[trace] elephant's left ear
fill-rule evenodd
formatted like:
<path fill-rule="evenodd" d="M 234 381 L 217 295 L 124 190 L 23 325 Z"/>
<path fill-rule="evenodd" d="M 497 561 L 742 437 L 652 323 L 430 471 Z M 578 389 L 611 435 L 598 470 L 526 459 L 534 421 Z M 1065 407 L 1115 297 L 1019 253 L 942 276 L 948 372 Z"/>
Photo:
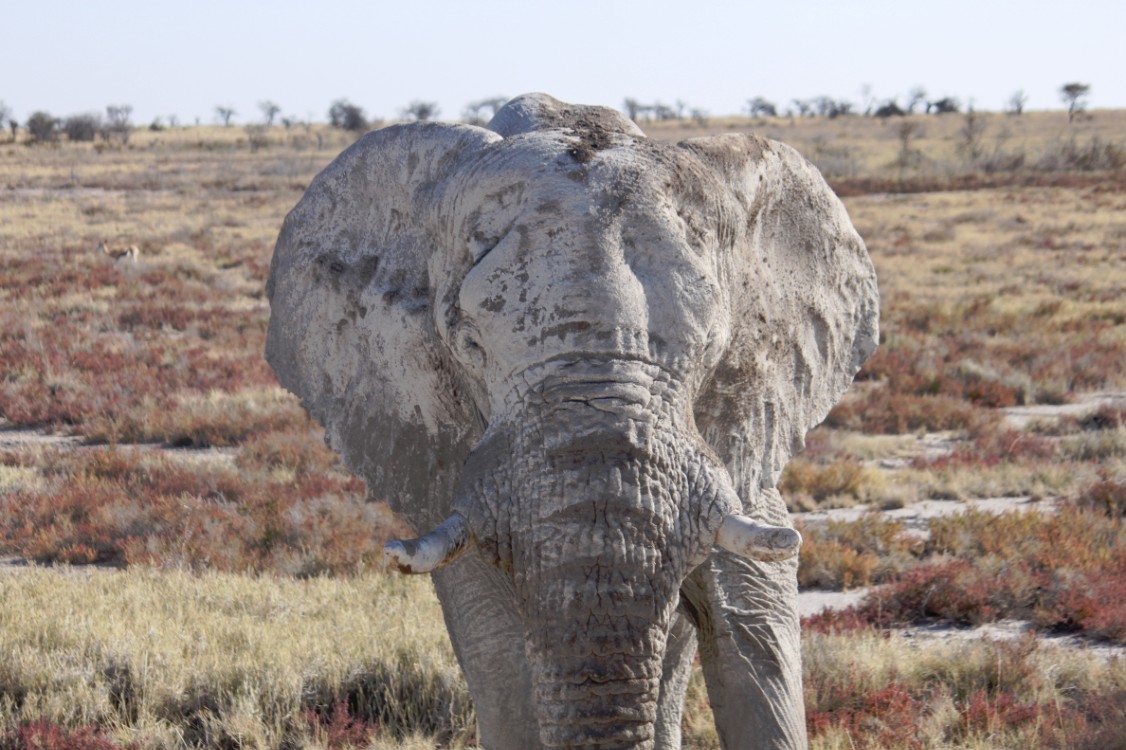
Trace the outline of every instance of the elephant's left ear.
<path fill-rule="evenodd" d="M 283 385 L 301 398 L 308 411 L 325 427 L 328 444 L 340 452 L 346 465 L 366 480 L 370 496 L 387 501 L 415 527 L 432 528 L 448 514 L 456 479 L 469 449 L 483 428 L 473 401 L 460 380 L 436 327 L 430 261 L 447 247 L 428 221 L 443 182 L 461 165 L 501 139 L 497 133 L 469 126 L 423 123 L 385 128 L 365 135 L 322 171 L 287 217 L 274 251 L 267 290 L 271 308 L 265 355 Z"/>
<path fill-rule="evenodd" d="M 727 135 L 689 140 L 680 144 L 713 170 L 741 208 L 727 235 L 733 238 L 722 264 L 730 282 L 732 334 L 729 346 L 697 402 L 696 418 L 701 434 L 726 464 L 742 499 L 752 513 L 764 492 L 776 486 L 785 463 L 804 446 L 805 434 L 825 418 L 877 345 L 879 297 L 874 270 L 864 244 L 847 217 L 844 206 L 812 165 L 786 145 L 747 135 Z"/>

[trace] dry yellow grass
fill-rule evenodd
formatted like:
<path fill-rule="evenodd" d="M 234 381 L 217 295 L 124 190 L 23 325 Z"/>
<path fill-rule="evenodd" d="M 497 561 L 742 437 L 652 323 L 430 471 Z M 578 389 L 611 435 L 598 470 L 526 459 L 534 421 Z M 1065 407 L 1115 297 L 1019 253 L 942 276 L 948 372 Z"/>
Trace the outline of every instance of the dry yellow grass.
<path fill-rule="evenodd" d="M 356 578 L 295 581 L 265 577 L 144 571 L 113 572 L 34 568 L 0 572 L 0 687 L 0 726 L 43 718 L 69 727 L 92 723 L 109 728 L 114 739 L 151 748 L 182 748 L 195 743 L 214 746 L 233 742 L 244 748 L 324 747 L 324 729 L 307 723 L 308 709 L 328 709 L 339 696 L 348 696 L 356 714 L 381 717 L 384 732 L 365 745 L 370 749 L 460 747 L 472 737 L 471 712 L 432 591 L 426 579 L 374 574 Z M 924 642 L 887 634 L 826 635 L 806 633 L 803 655 L 810 712 L 831 711 L 844 684 L 860 695 L 876 694 L 892 683 L 918 691 L 942 685 L 943 695 L 931 708 L 922 734 L 925 747 L 959 748 L 1016 747 L 1035 738 L 1034 726 L 952 738 L 965 728 L 963 701 L 977 690 L 1001 687 L 1028 704 L 1065 707 L 1084 694 L 1126 690 L 1126 662 L 1027 641 L 1003 647 L 988 641 L 952 639 Z M 719 748 L 699 673 L 689 689 L 685 747 L 701 750 Z M 833 730 L 817 735 L 812 746 L 818 750 L 849 746 L 849 731 Z"/>
<path fill-rule="evenodd" d="M 235 739 L 241 747 L 277 747 L 285 741 L 312 742 L 313 731 L 302 720 L 304 711 L 330 709 L 337 699 L 352 700 L 354 713 L 381 722 L 390 739 L 425 731 L 432 746 L 435 736 L 468 738 L 472 733 L 467 694 L 454 661 L 437 603 L 426 578 L 374 575 L 345 579 L 292 580 L 215 574 L 198 575 L 140 570 L 125 572 L 32 568 L 0 571 L 0 725 L 43 718 L 69 727 L 90 724 L 111 728 L 117 740 L 153 747 L 179 747 L 201 741 L 208 746 Z"/>

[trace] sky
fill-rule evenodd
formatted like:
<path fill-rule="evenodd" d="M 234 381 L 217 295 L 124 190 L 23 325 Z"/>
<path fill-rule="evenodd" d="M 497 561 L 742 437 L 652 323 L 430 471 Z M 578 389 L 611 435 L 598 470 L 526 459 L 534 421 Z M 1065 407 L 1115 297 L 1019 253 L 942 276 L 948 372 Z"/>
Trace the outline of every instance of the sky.
<path fill-rule="evenodd" d="M 397 119 L 412 100 L 437 102 L 441 119 L 458 119 L 469 101 L 541 91 L 570 102 L 621 107 L 627 96 L 643 103 L 684 103 L 715 116 L 744 112 L 748 99 L 762 96 L 784 110 L 795 99 L 826 95 L 861 105 L 865 98 L 906 100 L 909 90 L 921 85 L 933 100 L 950 95 L 981 110 L 1000 110 L 1018 89 L 1028 95 L 1026 109 L 1061 109 L 1060 86 L 1072 81 L 1090 84 L 1089 108 L 1126 108 L 1126 4 L 1123 0 L 1011 1 L 810 0 L 722 2 L 718 0 L 521 0 L 179 0 L 0 0 L 0 25 L 6 64 L 0 67 L 0 99 L 20 122 L 39 109 L 56 116 L 105 111 L 107 105 L 129 104 L 135 124 L 174 115 L 182 124 L 215 122 L 217 106 L 234 108 L 237 124 L 262 121 L 261 101 L 276 102 L 285 116 L 323 122 L 333 101 L 343 98 L 363 108 L 370 118 Z"/>

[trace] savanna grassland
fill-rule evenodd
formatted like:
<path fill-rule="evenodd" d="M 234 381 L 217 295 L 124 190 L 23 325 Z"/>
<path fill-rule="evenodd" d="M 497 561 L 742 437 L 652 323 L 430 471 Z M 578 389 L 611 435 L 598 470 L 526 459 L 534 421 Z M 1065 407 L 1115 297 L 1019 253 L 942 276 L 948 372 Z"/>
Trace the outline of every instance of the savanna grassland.
<path fill-rule="evenodd" d="M 126 144 L 0 142 L 0 553 L 0 731 L 0 749 L 472 747 L 473 713 L 427 580 L 385 575 L 378 559 L 395 522 L 322 445 L 320 430 L 277 384 L 261 356 L 269 311 L 263 288 L 279 223 L 315 174 L 352 139 L 341 131 L 317 126 L 286 129 L 192 128 L 134 132 Z M 808 723 L 815 748 L 1126 748 L 1126 660 L 1039 638 L 1067 632 L 1077 644 L 1126 644 L 1126 142 L 1126 112 L 1096 112 L 1069 125 L 1065 113 L 733 120 L 711 123 L 709 132 L 747 129 L 791 143 L 817 164 L 842 196 L 878 267 L 882 300 L 881 347 L 844 400 L 786 470 L 782 486 L 805 536 L 799 575 L 803 589 L 867 591 L 856 606 L 807 618 L 804 645 Z M 971 626 L 1014 619 L 1028 624 L 1028 635 L 1008 641 L 917 638 L 909 626 Z M 695 675 L 684 722 L 687 748 L 718 748 L 702 680 Z M 654 138 L 675 140 L 703 133 L 697 123 L 642 123 Z M 138 246 L 139 258 L 114 260 L 94 249 L 103 241 L 114 247 Z M 942 512 L 910 516 L 925 504 Z"/>

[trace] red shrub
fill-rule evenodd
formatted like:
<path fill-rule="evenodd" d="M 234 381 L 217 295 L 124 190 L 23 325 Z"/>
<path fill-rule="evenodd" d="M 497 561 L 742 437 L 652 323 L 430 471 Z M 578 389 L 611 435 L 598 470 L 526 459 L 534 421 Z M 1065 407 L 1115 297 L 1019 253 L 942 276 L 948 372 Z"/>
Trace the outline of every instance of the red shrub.
<path fill-rule="evenodd" d="M 830 710 L 806 712 L 807 730 L 813 737 L 823 734 L 830 729 L 842 729 L 847 732 L 854 746 L 859 749 L 892 747 L 916 749 L 924 747 L 918 733 L 926 707 L 924 696 L 914 694 L 907 684 L 894 682 L 877 691 L 866 694 L 847 684 L 828 685 L 817 684 L 815 677 L 812 689 L 819 695 L 821 704 L 831 706 Z"/>
<path fill-rule="evenodd" d="M 948 562 L 920 566 L 904 574 L 895 581 L 872 592 L 862 604 L 862 612 L 876 624 L 907 623 L 934 618 L 947 620 L 960 624 L 978 624 L 996 619 L 1004 609 L 999 599 L 1003 589 L 1002 582 L 976 569 L 968 561 L 957 560 Z"/>
<path fill-rule="evenodd" d="M 901 394 L 885 389 L 875 389 L 862 398 L 844 400 L 834 408 L 825 421 L 826 426 L 870 433 L 901 434 L 922 430 L 931 431 L 962 430 L 973 432 L 983 431 L 1000 422 L 999 415 L 952 396 L 944 395 L 919 395 Z"/>
<path fill-rule="evenodd" d="M 968 443 L 961 444 L 948 454 L 934 458 L 917 457 L 913 462 L 914 468 L 942 468 L 950 466 L 993 466 L 1003 463 L 1032 462 L 1041 462 L 1053 459 L 1056 454 L 1056 444 L 1047 438 L 1030 432 L 1009 429 L 1007 430 L 990 430 L 979 433 Z"/>
<path fill-rule="evenodd" d="M 1085 694 L 1076 697 L 1075 703 L 1077 707 L 1060 716 L 1059 729 L 1048 736 L 1045 746 L 1054 750 L 1120 750 L 1126 747 L 1126 689 L 1119 688 L 1105 693 Z"/>
<path fill-rule="evenodd" d="M 330 572 L 345 573 L 378 563 L 385 535 L 391 532 L 380 523 L 388 519 L 366 502 L 363 481 L 317 463 L 326 456 L 303 458 L 304 468 L 292 475 L 270 473 L 275 467 L 239 471 L 225 464 L 188 464 L 141 449 L 91 448 L 59 453 L 46 464 L 43 484 L 19 488 L 0 496 L 0 547 L 42 562 L 131 564 L 247 571 L 275 571 L 301 575 Z"/>
<path fill-rule="evenodd" d="M 1112 518 L 1126 519 L 1126 479 L 1113 479 L 1108 472 L 1104 472 L 1099 479 L 1080 490 L 1075 500 L 1077 505 L 1106 515 Z"/>
<path fill-rule="evenodd" d="M 817 633 L 828 634 L 841 634 L 875 629 L 874 625 L 867 612 L 856 607 L 849 607 L 844 609 L 833 609 L 827 608 L 814 615 L 802 618 L 801 627 Z"/>
<path fill-rule="evenodd" d="M 1021 727 L 1041 721 L 1044 713 L 1044 707 L 1035 703 L 1020 701 L 1008 692 L 991 692 L 984 689 L 980 689 L 973 692 L 966 701 L 959 703 L 957 707 L 962 716 L 965 728 L 978 733 L 995 732 L 1004 729 Z"/>
<path fill-rule="evenodd" d="M 1057 576 L 1046 592 L 1042 604 L 1036 614 L 1036 622 L 1041 626 L 1059 630 L 1078 630 L 1093 636 L 1126 644 L 1126 549 L 1120 549 L 1106 566 L 1073 574 Z"/>
<path fill-rule="evenodd" d="M 927 554 L 953 554 L 962 558 L 924 564 L 907 571 L 888 584 L 872 591 L 859 606 L 839 613 L 825 613 L 804 621 L 808 627 L 829 632 L 858 629 L 867 624 L 882 626 L 937 619 L 968 625 L 1009 617 L 1032 619 L 1038 627 L 1081 632 L 1118 642 L 1126 642 L 1126 548 L 1121 544 L 1123 520 L 1065 505 L 1055 514 L 1008 513 L 998 516 L 974 511 L 932 520 Z"/>
<path fill-rule="evenodd" d="M 0 750 L 117 750 L 121 747 L 105 735 L 103 730 L 89 725 L 73 730 L 68 730 L 46 720 L 43 719 L 21 724 L 10 730 L 0 733 Z"/>
<path fill-rule="evenodd" d="M 343 700 L 337 700 L 331 709 L 331 713 L 318 711 L 311 709 L 304 712 L 304 719 L 316 738 L 329 750 L 344 750 L 348 748 L 365 748 L 373 737 L 379 733 L 379 723 L 370 724 L 351 716 L 347 703 Z"/>

